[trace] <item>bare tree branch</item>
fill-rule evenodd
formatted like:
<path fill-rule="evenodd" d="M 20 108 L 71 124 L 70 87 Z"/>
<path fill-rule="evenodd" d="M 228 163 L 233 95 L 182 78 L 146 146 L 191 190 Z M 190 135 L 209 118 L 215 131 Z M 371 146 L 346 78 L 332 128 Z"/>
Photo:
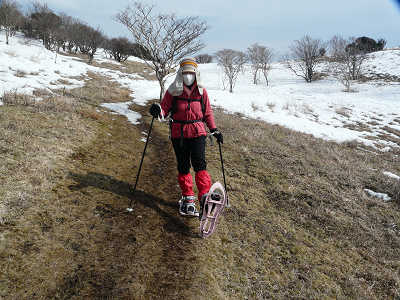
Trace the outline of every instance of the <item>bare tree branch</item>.
<path fill-rule="evenodd" d="M 294 41 L 293 45 L 290 48 L 290 57 L 288 57 L 286 61 L 286 65 L 295 75 L 305 79 L 308 82 L 312 82 L 316 67 L 321 62 L 320 57 L 320 49 L 323 48 L 323 44 L 321 40 L 317 39 L 313 39 L 307 35 L 302 38 L 302 39 Z"/>
<path fill-rule="evenodd" d="M 211 63 L 213 59 L 213 57 L 211 55 L 207 54 L 200 54 L 195 57 L 195 58 L 197 62 L 198 63 L 202 64 Z"/>
<path fill-rule="evenodd" d="M 360 78 L 362 70 L 362 65 L 367 58 L 364 52 L 356 47 L 348 46 L 350 45 L 354 45 L 356 39 L 353 37 L 346 39 L 340 36 L 334 36 L 330 42 L 331 47 L 332 55 L 330 63 L 330 68 L 333 75 L 337 80 L 345 86 L 345 91 L 350 93 L 352 82 Z"/>
<path fill-rule="evenodd" d="M 238 51 L 230 49 L 224 49 L 219 51 L 215 54 L 218 64 L 222 67 L 223 71 L 229 82 L 229 90 L 232 94 L 238 76 L 241 71 L 243 71 L 244 65 L 248 59 L 245 53 Z"/>
<path fill-rule="evenodd" d="M 3 0 L 1 1 L 0 2 L 0 30 L 2 26 L 6 34 L 6 44 L 9 44 L 9 37 L 12 36 L 16 29 L 22 22 L 22 15 L 18 8 L 17 3 L 13 0 Z"/>
<path fill-rule="evenodd" d="M 264 46 L 261 46 L 257 44 L 253 44 L 253 45 L 249 47 L 247 51 L 249 60 L 252 66 L 253 76 L 253 84 L 257 84 L 258 80 L 257 77 L 260 70 L 263 74 L 268 86 L 268 74 L 271 69 L 271 65 L 272 53 L 271 49 L 268 48 Z"/>
<path fill-rule="evenodd" d="M 180 18 L 173 14 L 154 14 L 154 6 L 145 5 L 139 2 L 135 2 L 133 7 L 129 6 L 116 15 L 116 20 L 125 26 L 131 33 L 136 43 L 140 45 L 143 52 L 143 56 L 151 56 L 150 60 L 146 60 L 146 64 L 155 72 L 161 88 L 160 95 L 160 100 L 164 94 L 166 77 L 178 66 L 180 60 L 199 51 L 205 46 L 199 39 L 205 32 L 208 28 L 205 22 L 196 17 L 184 17 Z"/>

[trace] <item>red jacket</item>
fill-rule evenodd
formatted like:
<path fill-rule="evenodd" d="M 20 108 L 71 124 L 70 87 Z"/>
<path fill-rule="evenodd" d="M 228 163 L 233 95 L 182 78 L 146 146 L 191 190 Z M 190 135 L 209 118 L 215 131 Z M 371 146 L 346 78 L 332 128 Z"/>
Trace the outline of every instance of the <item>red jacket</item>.
<path fill-rule="evenodd" d="M 204 87 L 203 92 L 203 102 L 205 106 L 205 113 L 203 117 L 201 102 L 199 101 L 190 102 L 190 109 L 187 101 L 175 99 L 176 103 L 176 113 L 172 116 L 174 120 L 179 121 L 204 120 L 204 122 L 199 122 L 188 124 L 183 124 L 175 122 L 172 123 L 171 134 L 171 138 L 181 138 L 181 128 L 183 125 L 183 138 L 194 138 L 207 135 L 206 129 L 204 123 L 205 122 L 210 130 L 215 129 L 216 128 L 210 103 L 206 89 Z M 193 99 L 202 99 L 196 83 L 194 83 L 191 90 L 184 85 L 183 93 L 178 98 Z M 173 97 L 167 90 L 161 102 L 162 113 L 166 116 L 172 108 Z"/>

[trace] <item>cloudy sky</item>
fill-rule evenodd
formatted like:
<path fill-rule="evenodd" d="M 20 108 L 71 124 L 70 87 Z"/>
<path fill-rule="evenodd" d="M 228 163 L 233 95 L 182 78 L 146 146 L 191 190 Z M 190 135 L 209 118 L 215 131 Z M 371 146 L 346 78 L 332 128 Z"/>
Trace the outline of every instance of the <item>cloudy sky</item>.
<path fill-rule="evenodd" d="M 292 41 L 298 39 L 307 34 L 313 37 L 328 40 L 335 34 L 340 34 L 345 37 L 354 36 L 368 36 L 375 39 L 386 38 L 388 47 L 400 46 L 400 9 L 399 0 L 338 0 L 334 1 L 320 0 L 230 0 L 158 0 L 148 1 L 144 3 L 154 4 L 158 12 L 169 13 L 185 16 L 191 15 L 198 16 L 206 21 L 210 28 L 203 38 L 207 46 L 203 51 L 211 54 L 223 48 L 231 48 L 237 50 L 244 50 L 253 43 L 258 43 L 273 48 L 278 55 L 285 54 Z M 127 0 L 46 0 L 47 5 L 56 12 L 63 12 L 87 22 L 94 27 L 100 26 L 106 35 L 112 37 L 130 35 L 124 27 L 113 20 L 114 15 L 133 1 Z M 17 2 L 26 5 L 31 0 L 17 0 Z"/>

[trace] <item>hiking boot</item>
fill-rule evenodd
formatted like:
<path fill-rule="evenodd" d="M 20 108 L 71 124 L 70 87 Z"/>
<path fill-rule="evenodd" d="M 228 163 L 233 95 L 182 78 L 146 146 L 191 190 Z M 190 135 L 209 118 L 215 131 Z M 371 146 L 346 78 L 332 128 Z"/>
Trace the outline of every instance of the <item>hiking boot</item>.
<path fill-rule="evenodd" d="M 199 215 L 199 213 L 196 208 L 195 203 L 195 196 L 182 196 L 182 197 L 179 201 L 179 211 L 180 215 L 185 216 L 194 217 L 198 217 Z"/>

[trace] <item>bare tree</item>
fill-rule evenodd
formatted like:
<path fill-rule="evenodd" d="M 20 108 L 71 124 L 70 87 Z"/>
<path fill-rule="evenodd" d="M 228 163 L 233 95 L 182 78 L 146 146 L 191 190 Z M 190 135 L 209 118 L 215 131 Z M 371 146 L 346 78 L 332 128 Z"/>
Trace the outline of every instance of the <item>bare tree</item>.
<path fill-rule="evenodd" d="M 51 50 L 57 47 L 57 32 L 62 23 L 62 19 L 50 9 L 48 7 L 46 4 L 42 4 L 36 1 L 33 5 L 33 11 L 30 16 L 34 33 L 41 39 L 46 49 Z"/>
<path fill-rule="evenodd" d="M 304 79 L 309 83 L 313 81 L 313 79 L 317 65 L 321 62 L 320 55 L 320 49 L 323 48 L 323 42 L 319 39 L 313 39 L 307 35 L 302 38 L 302 39 L 294 41 L 293 45 L 290 48 L 290 56 L 286 60 L 286 65 L 295 75 L 300 77 Z"/>
<path fill-rule="evenodd" d="M 88 29 L 86 37 L 86 43 L 88 51 L 87 53 L 89 58 L 89 64 L 91 64 L 93 60 L 95 54 L 100 46 L 103 42 L 104 40 L 104 36 L 100 29 L 100 28 L 95 29 L 90 27 L 88 27 Z"/>
<path fill-rule="evenodd" d="M 211 55 L 207 54 L 200 54 L 195 57 L 195 58 L 197 62 L 198 63 L 202 64 L 211 63 L 213 58 L 212 57 Z"/>
<path fill-rule="evenodd" d="M 264 46 L 259 45 L 256 43 L 249 47 L 247 51 L 249 60 L 251 64 L 253 73 L 253 83 L 257 85 L 258 79 L 258 74 L 260 70 L 263 74 L 268 86 L 268 74 L 271 68 L 272 50 Z"/>
<path fill-rule="evenodd" d="M 77 53 L 79 50 L 79 46 L 80 42 L 82 39 L 82 33 L 81 29 L 85 26 L 82 22 L 76 19 L 73 19 L 71 23 L 67 26 L 66 31 L 67 29 L 67 51 L 70 53 Z"/>
<path fill-rule="evenodd" d="M 377 51 L 380 51 L 384 49 L 387 43 L 386 39 L 382 38 L 380 38 L 377 42 L 376 47 L 377 45 Z"/>
<path fill-rule="evenodd" d="M 329 53 L 332 58 L 336 58 L 341 56 L 341 54 L 345 49 L 348 43 L 343 37 L 339 35 L 334 35 L 328 43 L 328 45 Z"/>
<path fill-rule="evenodd" d="M 267 84 L 268 86 L 269 84 L 268 75 L 270 70 L 272 69 L 271 64 L 272 56 L 273 56 L 272 52 L 273 51 L 268 48 L 266 48 L 264 54 L 263 54 L 264 56 L 262 65 L 261 69 Z"/>
<path fill-rule="evenodd" d="M 224 49 L 219 51 L 215 54 L 218 64 L 223 68 L 224 74 L 227 78 L 229 83 L 229 90 L 232 94 L 238 76 L 241 71 L 243 71 L 244 66 L 248 59 L 245 53 L 238 51 L 230 49 Z"/>
<path fill-rule="evenodd" d="M 145 63 L 155 72 L 160 85 L 160 100 L 164 94 L 166 77 L 178 66 L 179 61 L 185 57 L 195 53 L 204 48 L 204 44 L 198 39 L 208 29 L 206 23 L 198 19 L 198 17 L 185 17 L 179 18 L 174 14 L 154 14 L 154 6 L 149 6 L 136 1 L 133 7 L 129 6 L 116 15 L 116 20 L 125 26 L 131 33 L 136 43 L 138 43 L 144 51 L 143 56 L 150 55 L 151 59 Z"/>
<path fill-rule="evenodd" d="M 76 47 L 79 52 L 83 54 L 88 54 L 90 49 L 87 40 L 88 35 L 91 29 L 88 25 L 82 23 L 78 23 L 74 33 L 76 35 L 75 40 L 76 38 Z"/>
<path fill-rule="evenodd" d="M 72 42 L 71 29 L 74 24 L 79 21 L 72 17 L 63 13 L 60 13 L 59 17 L 61 18 L 61 24 L 57 30 L 55 32 L 55 38 L 57 42 L 57 53 L 61 47 L 65 52 L 68 48 L 69 54 L 70 52 L 71 54 L 74 43 Z"/>
<path fill-rule="evenodd" d="M 366 54 L 362 51 L 356 47 L 352 47 L 356 39 L 352 37 L 348 39 L 345 39 L 339 36 L 335 36 L 330 42 L 332 45 L 332 40 L 334 40 L 335 48 L 334 54 L 330 62 L 330 67 L 332 71 L 333 76 L 341 83 L 346 87 L 345 91 L 350 93 L 352 82 L 360 78 L 362 69 L 362 65 L 367 58 Z"/>
<path fill-rule="evenodd" d="M 2 26 L 6 34 L 6 43 L 8 46 L 9 42 L 9 37 L 12 36 L 16 29 L 22 22 L 22 15 L 18 8 L 17 4 L 15 1 L 11 0 L 2 0 L 0 3 L 0 27 Z"/>
<path fill-rule="evenodd" d="M 133 55 L 133 50 L 134 46 L 127 38 L 121 37 L 119 38 L 115 38 L 106 41 L 104 48 L 107 53 L 118 62 L 123 62 L 127 60 L 129 56 Z"/>

